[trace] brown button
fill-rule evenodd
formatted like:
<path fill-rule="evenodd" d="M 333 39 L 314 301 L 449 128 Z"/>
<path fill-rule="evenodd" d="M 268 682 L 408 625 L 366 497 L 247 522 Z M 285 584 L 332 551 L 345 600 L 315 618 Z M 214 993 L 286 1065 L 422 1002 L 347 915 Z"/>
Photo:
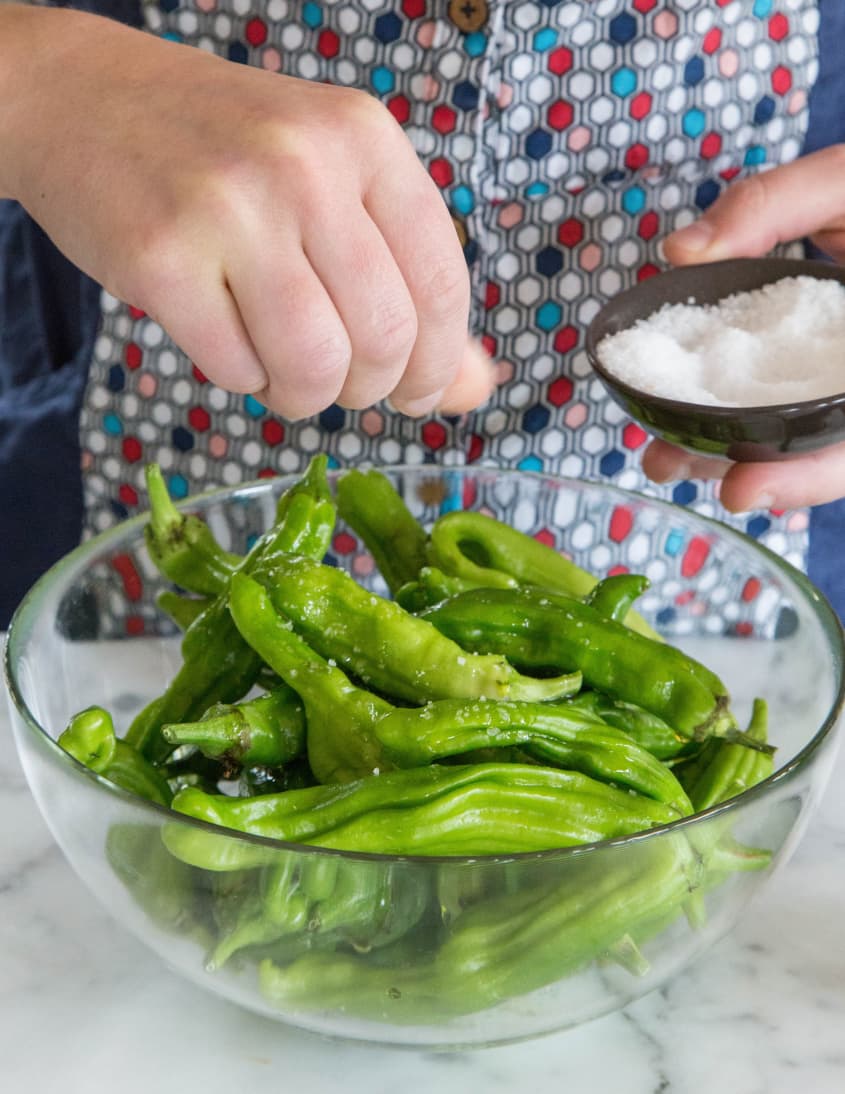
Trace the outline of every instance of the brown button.
<path fill-rule="evenodd" d="M 477 31 L 486 24 L 488 17 L 488 5 L 487 0 L 450 0 L 448 8 L 448 14 L 450 18 L 461 31 L 466 32 Z"/>

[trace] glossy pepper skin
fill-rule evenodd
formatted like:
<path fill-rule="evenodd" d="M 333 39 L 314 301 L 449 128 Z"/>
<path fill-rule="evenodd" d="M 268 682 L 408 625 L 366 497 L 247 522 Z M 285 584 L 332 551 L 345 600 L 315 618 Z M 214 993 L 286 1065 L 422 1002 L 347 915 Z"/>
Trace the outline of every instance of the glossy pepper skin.
<path fill-rule="evenodd" d="M 611 782 L 672 806 L 684 815 L 693 811 L 687 796 L 671 771 L 624 733 L 602 723 L 596 716 L 556 703 L 499 702 L 444 700 L 419 708 L 397 708 L 375 726 L 375 733 L 393 762 L 402 767 L 416 767 L 478 748 L 504 748 L 520 745 L 539 760 Z"/>
<path fill-rule="evenodd" d="M 243 638 L 299 696 L 305 709 L 306 745 L 310 769 L 320 783 L 345 783 L 374 771 L 389 770 L 392 765 L 374 732 L 376 723 L 393 710 L 392 704 L 378 696 L 353 685 L 341 669 L 325 660 L 293 632 L 288 621 L 276 611 L 265 588 L 244 573 L 232 578 L 229 604 L 232 617 Z"/>
<path fill-rule="evenodd" d="M 654 756 L 663 761 L 671 761 L 697 750 L 700 746 L 675 730 L 658 716 L 634 704 L 615 699 L 598 691 L 583 690 L 561 704 L 583 713 L 592 714 L 606 724 L 623 731 Z"/>
<path fill-rule="evenodd" d="M 336 496 L 339 516 L 359 535 L 369 550 L 391 593 L 395 594 L 402 585 L 414 580 L 426 562 L 427 535 L 388 478 L 375 469 L 366 471 L 353 470 L 345 472 L 337 481 Z"/>
<path fill-rule="evenodd" d="M 512 589 L 524 585 L 532 585 L 575 598 L 586 598 L 598 583 L 598 579 L 546 545 L 490 516 L 476 512 L 454 511 L 441 516 L 432 527 L 428 548 L 428 563 L 445 573 L 471 581 L 478 587 Z M 657 633 L 634 612 L 625 622 L 637 632 L 659 640 Z"/>
<path fill-rule="evenodd" d="M 240 557 L 225 550 L 220 546 L 206 523 L 199 516 L 179 511 L 172 501 L 159 466 L 155 463 L 145 466 L 145 477 L 150 506 L 150 516 L 144 530 L 145 540 L 150 558 L 162 574 L 184 589 L 203 595 L 217 595 L 223 591 L 228 579 L 242 561 Z"/>
<path fill-rule="evenodd" d="M 343 571 L 302 557 L 281 558 L 266 582 L 275 608 L 291 621 L 297 632 L 323 657 L 337 661 L 346 670 L 383 694 L 417 703 L 439 698 L 552 699 L 571 693 L 571 675 L 543 679 L 521 675 L 499 654 L 470 654 L 431 623 L 404 610 L 400 605 L 369 592 Z"/>
<path fill-rule="evenodd" d="M 229 766 L 282 765 L 302 755 L 305 749 L 306 735 L 304 708 L 297 692 L 282 683 L 266 694 L 235 704 L 215 704 L 196 722 L 165 724 L 162 728 L 163 737 L 173 746 L 194 745 L 207 757 L 220 760 Z"/>
<path fill-rule="evenodd" d="M 623 790 L 575 772 L 530 765 L 494 764 L 434 766 L 371 776 L 343 785 L 322 786 L 252 799 L 237 799 L 190 789 L 178 792 L 172 805 L 175 811 L 220 826 L 288 842 L 381 854 L 466 855 L 534 851 L 594 842 L 637 832 L 678 819 L 682 815 L 672 806 Z M 225 870 L 262 863 L 261 848 L 244 845 L 240 856 L 227 837 L 175 824 L 165 828 L 162 835 L 170 851 L 186 863 L 210 870 Z"/>
<path fill-rule="evenodd" d="M 424 613 L 423 617 L 470 651 L 497 651 L 522 668 L 553 671 L 580 670 L 587 685 L 619 700 L 635 704 L 660 717 L 684 736 L 699 738 L 736 728 L 727 708 L 727 691 L 717 677 L 675 648 L 654 641 L 600 615 L 588 605 L 566 596 L 525 589 L 478 589 L 463 593 Z"/>
<path fill-rule="evenodd" d="M 173 748 L 160 733 L 163 724 L 198 720 L 213 703 L 235 703 L 250 691 L 262 668 L 262 660 L 242 638 L 229 612 L 227 587 L 190 624 L 182 640 L 182 665 L 164 693 L 141 711 L 129 727 L 125 739 L 155 763 L 165 760 Z M 269 572 L 277 562 L 289 552 L 322 558 L 330 543 L 335 521 L 335 510 L 326 481 L 326 457 L 317 457 L 309 466 L 304 477 L 281 497 L 278 506 L 279 521 L 258 540 L 240 564 L 238 572 L 258 575 Z"/>
<path fill-rule="evenodd" d="M 774 767 L 773 754 L 758 751 L 724 740 L 714 739 L 706 744 L 700 755 L 678 771 L 697 812 L 706 809 L 740 793 L 771 775 Z M 767 739 L 768 710 L 766 702 L 759 698 L 754 701 L 751 718 L 746 733 L 752 739 L 765 743 Z"/>
<path fill-rule="evenodd" d="M 92 706 L 74 715 L 58 740 L 58 744 L 75 759 L 114 784 L 129 792 L 166 807 L 170 805 L 172 795 L 168 783 L 161 773 L 129 744 L 116 736 L 112 717 L 104 708 Z"/>

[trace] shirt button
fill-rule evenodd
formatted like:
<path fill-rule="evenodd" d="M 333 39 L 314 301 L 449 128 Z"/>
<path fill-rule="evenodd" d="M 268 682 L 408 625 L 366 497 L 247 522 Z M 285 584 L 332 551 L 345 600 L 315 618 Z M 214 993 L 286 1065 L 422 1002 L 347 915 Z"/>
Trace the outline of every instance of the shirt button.
<path fill-rule="evenodd" d="M 460 30 L 467 33 L 479 30 L 487 21 L 489 12 L 487 0 L 450 0 L 448 8 L 448 16 Z"/>

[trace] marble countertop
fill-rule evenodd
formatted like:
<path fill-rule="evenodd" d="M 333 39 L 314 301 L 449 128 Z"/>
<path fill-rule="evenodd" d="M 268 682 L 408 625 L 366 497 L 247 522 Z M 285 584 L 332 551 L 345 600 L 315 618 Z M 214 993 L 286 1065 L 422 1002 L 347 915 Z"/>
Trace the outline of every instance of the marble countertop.
<path fill-rule="evenodd" d="M 20 769 L 8 723 L 5 696 L 0 698 L 0 1088 L 50 1094 L 96 1094 L 118 1088 L 122 1094 L 229 1091 L 369 1094 L 513 1090 L 585 1092 L 617 1090 L 630 1094 L 797 1094 L 841 1094 L 845 1089 L 845 832 L 845 748 L 840 755 L 823 800 L 794 855 L 756 900 L 740 927 L 671 983 L 619 1012 L 570 1031 L 512 1046 L 444 1054 L 331 1041 L 279 1025 L 236 1008 L 181 980 L 106 914 L 66 863 L 40 817 Z"/>

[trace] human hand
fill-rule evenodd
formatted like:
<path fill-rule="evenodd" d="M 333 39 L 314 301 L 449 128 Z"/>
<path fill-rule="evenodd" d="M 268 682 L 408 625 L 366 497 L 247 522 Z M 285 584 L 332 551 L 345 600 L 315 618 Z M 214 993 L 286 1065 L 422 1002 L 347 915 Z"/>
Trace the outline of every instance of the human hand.
<path fill-rule="evenodd" d="M 492 371 L 483 350 L 468 338 L 469 277 L 447 206 L 400 128 L 384 106 L 365 93 L 267 73 L 81 13 L 3 5 L 0 9 L 1 193 L 18 199 L 71 260 L 119 298 L 148 312 L 212 381 L 232 391 L 251 393 L 285 418 L 307 417 L 334 403 L 360 409 L 388 396 L 396 409 L 415 416 L 439 408 L 456 414 L 482 403 L 492 387 Z"/>
<path fill-rule="evenodd" d="M 763 255 L 779 243 L 807 237 L 836 261 L 845 261 L 845 145 L 839 145 L 811 154 L 790 164 L 751 177 L 729 187 L 697 222 L 668 236 L 663 245 L 668 261 L 681 265 Z M 661 440 L 653 440 L 642 457 L 645 473 L 656 482 L 693 478 L 721 480 L 720 500 L 727 510 L 737 512 L 762 508 L 787 508 L 820 504 L 845 496 L 845 443 L 782 462 L 738 463 L 689 454 Z"/>

